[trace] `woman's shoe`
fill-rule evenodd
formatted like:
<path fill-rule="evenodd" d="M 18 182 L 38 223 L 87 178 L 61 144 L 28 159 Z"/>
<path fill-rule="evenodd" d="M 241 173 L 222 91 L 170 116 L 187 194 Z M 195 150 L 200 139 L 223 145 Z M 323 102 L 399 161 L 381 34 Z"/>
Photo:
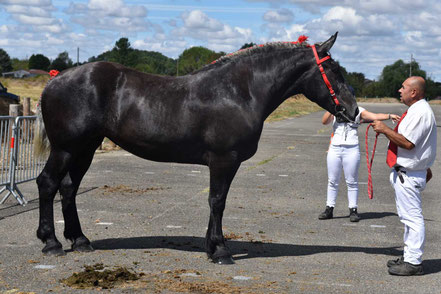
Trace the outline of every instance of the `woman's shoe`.
<path fill-rule="evenodd" d="M 351 222 L 358 222 L 360 219 L 360 217 L 358 213 L 357 212 L 357 208 L 350 208 L 349 211 L 350 211 L 350 215 L 349 217 Z"/>
<path fill-rule="evenodd" d="M 330 219 L 334 218 L 333 217 L 333 211 L 334 207 L 326 206 L 326 207 L 325 211 L 320 214 L 318 218 L 321 220 Z"/>

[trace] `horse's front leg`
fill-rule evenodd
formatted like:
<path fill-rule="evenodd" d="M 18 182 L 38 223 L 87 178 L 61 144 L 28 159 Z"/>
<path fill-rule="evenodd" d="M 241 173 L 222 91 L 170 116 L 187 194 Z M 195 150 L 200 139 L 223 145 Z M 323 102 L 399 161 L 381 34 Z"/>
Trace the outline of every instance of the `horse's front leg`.
<path fill-rule="evenodd" d="M 222 219 L 228 192 L 232 181 L 241 163 L 237 159 L 237 152 L 232 152 L 222 156 L 210 154 L 209 169 L 210 167 L 210 191 L 209 195 L 210 217 L 206 238 L 206 248 L 208 257 L 212 259 L 213 262 L 220 264 L 233 264 L 234 262 L 230 251 L 225 244 L 225 242 L 222 230 Z"/>

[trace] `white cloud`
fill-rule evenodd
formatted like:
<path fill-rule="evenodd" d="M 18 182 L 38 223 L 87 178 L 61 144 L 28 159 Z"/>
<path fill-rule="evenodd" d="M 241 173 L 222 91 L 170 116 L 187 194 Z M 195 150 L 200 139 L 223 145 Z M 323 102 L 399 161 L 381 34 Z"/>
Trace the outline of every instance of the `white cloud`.
<path fill-rule="evenodd" d="M 14 18 L 22 24 L 29 25 L 33 25 L 37 26 L 42 25 L 46 25 L 50 24 L 54 22 L 54 19 L 36 16 L 31 16 L 19 14 L 20 15 L 15 15 Z"/>
<path fill-rule="evenodd" d="M 389 14 L 393 15 L 396 14 L 409 13 L 409 12 L 421 9 L 426 9 L 429 1 L 425 0 L 402 0 L 398 1 L 394 0 L 363 0 L 359 2 L 359 8 L 368 12 L 369 13 L 373 12 L 383 14 Z"/>
<path fill-rule="evenodd" d="M 159 39 L 155 37 L 149 38 L 142 40 L 136 40 L 132 43 L 132 47 L 140 50 L 144 50 L 162 52 L 163 54 L 177 58 L 180 53 L 188 47 L 188 42 L 182 39 L 177 40 Z"/>
<path fill-rule="evenodd" d="M 183 26 L 172 29 L 172 35 L 181 38 L 190 38 L 203 41 L 207 43 L 207 47 L 213 50 L 220 51 L 218 50 L 231 51 L 236 50 L 246 42 L 250 41 L 252 36 L 252 30 L 247 28 L 235 27 L 225 24 L 216 19 L 210 17 L 200 10 L 194 10 L 194 11 L 183 13 L 181 16 L 183 22 Z"/>
<path fill-rule="evenodd" d="M 91 28 L 101 30 L 124 32 L 132 32 L 147 31 L 151 24 L 146 20 L 147 10 L 144 6 L 136 5 L 127 5 L 121 0 L 114 0 L 110 6 L 107 0 L 89 0 L 88 4 L 80 3 L 70 3 L 69 7 L 65 10 L 66 13 L 72 15 L 72 21 L 89 29 Z"/>
<path fill-rule="evenodd" d="M 6 25 L 1 25 L 0 28 L 0 33 L 8 33 L 9 31 L 9 27 Z"/>
<path fill-rule="evenodd" d="M 126 6 L 122 0 L 113 0 L 110 6 L 108 0 L 90 0 L 87 6 L 90 12 L 91 10 L 93 14 L 98 13 L 98 15 L 103 15 L 121 17 L 145 17 L 147 14 L 147 9 L 143 6 L 127 5 Z"/>
<path fill-rule="evenodd" d="M 332 8 L 323 16 L 323 20 L 330 23 L 335 22 L 341 23 L 341 25 L 348 26 L 357 26 L 363 21 L 363 17 L 359 16 L 353 8 L 349 8 L 338 6 Z"/>
<path fill-rule="evenodd" d="M 5 4 L 17 5 L 36 6 L 50 6 L 52 5 L 52 1 L 50 0 L 0 0 L 0 3 Z"/>
<path fill-rule="evenodd" d="M 291 10 L 287 9 L 281 9 L 277 10 L 270 10 L 266 12 L 263 16 L 264 20 L 269 22 L 284 23 L 289 23 L 293 21 L 294 16 Z"/>
<path fill-rule="evenodd" d="M 182 18 L 184 22 L 184 26 L 189 29 L 198 29 L 212 31 L 219 31 L 223 26 L 223 24 L 215 19 L 208 17 L 206 14 L 199 10 L 194 10 L 188 13 L 183 13 Z"/>
<path fill-rule="evenodd" d="M 5 6 L 5 10 L 9 13 L 12 14 L 16 14 L 32 16 L 41 17 L 51 17 L 51 12 L 50 14 L 51 9 L 39 7 L 35 6 L 31 7 L 23 5 L 12 5 L 8 6 Z"/>

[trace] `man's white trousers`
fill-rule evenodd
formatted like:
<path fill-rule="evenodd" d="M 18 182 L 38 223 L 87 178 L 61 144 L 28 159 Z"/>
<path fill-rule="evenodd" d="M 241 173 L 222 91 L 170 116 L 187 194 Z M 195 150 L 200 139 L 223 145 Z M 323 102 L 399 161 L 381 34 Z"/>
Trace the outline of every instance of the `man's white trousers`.
<path fill-rule="evenodd" d="M 398 174 L 393 168 L 390 174 L 390 181 L 395 191 L 395 196 L 397 211 L 400 220 L 404 225 L 404 261 L 408 262 L 415 265 L 421 264 L 425 241 L 425 226 L 422 212 L 421 193 L 425 188 L 426 184 L 426 171 L 404 171 L 407 173 L 402 173 L 402 178 L 404 182 L 402 183 Z"/>

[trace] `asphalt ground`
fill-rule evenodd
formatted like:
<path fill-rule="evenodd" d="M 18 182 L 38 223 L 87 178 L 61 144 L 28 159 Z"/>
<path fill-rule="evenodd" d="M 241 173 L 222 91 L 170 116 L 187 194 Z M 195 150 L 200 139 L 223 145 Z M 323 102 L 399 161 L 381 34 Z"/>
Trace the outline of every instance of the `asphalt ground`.
<path fill-rule="evenodd" d="M 331 127 L 320 124 L 323 111 L 266 125 L 256 155 L 242 164 L 231 186 L 224 215 L 223 228 L 236 265 L 219 265 L 211 263 L 206 257 L 203 244 L 209 216 L 208 202 L 209 170 L 203 166 L 153 162 L 140 159 L 124 151 L 97 153 L 90 169 L 83 180 L 77 200 L 82 229 L 96 250 L 90 253 L 70 252 L 70 243 L 63 238 L 63 222 L 58 195 L 55 206 L 55 224 L 58 237 L 67 252 L 65 256 L 58 257 L 41 255 L 43 245 L 36 237 L 38 214 L 37 188 L 34 181 L 18 185 L 30 203 L 25 207 L 18 206 L 12 197 L 0 209 L 0 293 L 34 292 L 39 293 L 92 293 L 106 291 L 113 293 L 178 293 L 183 292 L 206 293 L 441 293 L 441 223 L 439 193 L 441 188 L 439 159 L 432 168 L 434 177 L 423 193 L 423 211 L 426 223 L 426 247 L 423 263 L 426 275 L 414 277 L 390 276 L 387 272 L 386 261 L 401 256 L 403 228 L 396 213 L 393 191 L 388 179 L 390 170 L 385 163 L 387 140 L 383 135 L 379 137 L 373 168 L 374 199 L 368 199 L 365 142 L 366 124 L 359 128 L 361 152 L 359 210 L 362 220 L 358 223 L 349 222 L 345 183 L 341 183 L 333 220 L 318 220 L 318 214 L 325 208 L 327 179 L 326 156 Z M 79 290 L 65 285 L 59 281 L 84 270 L 84 266 L 102 263 L 106 268 L 125 267 L 142 275 L 140 280 L 123 284 L 108 290 L 97 287 Z M 369 111 L 401 114 L 407 108 L 401 104 L 375 104 L 359 103 Z M 433 106 L 437 121 L 441 123 L 441 106 Z M 370 151 L 373 145 L 375 134 L 371 128 L 368 140 Z"/>

